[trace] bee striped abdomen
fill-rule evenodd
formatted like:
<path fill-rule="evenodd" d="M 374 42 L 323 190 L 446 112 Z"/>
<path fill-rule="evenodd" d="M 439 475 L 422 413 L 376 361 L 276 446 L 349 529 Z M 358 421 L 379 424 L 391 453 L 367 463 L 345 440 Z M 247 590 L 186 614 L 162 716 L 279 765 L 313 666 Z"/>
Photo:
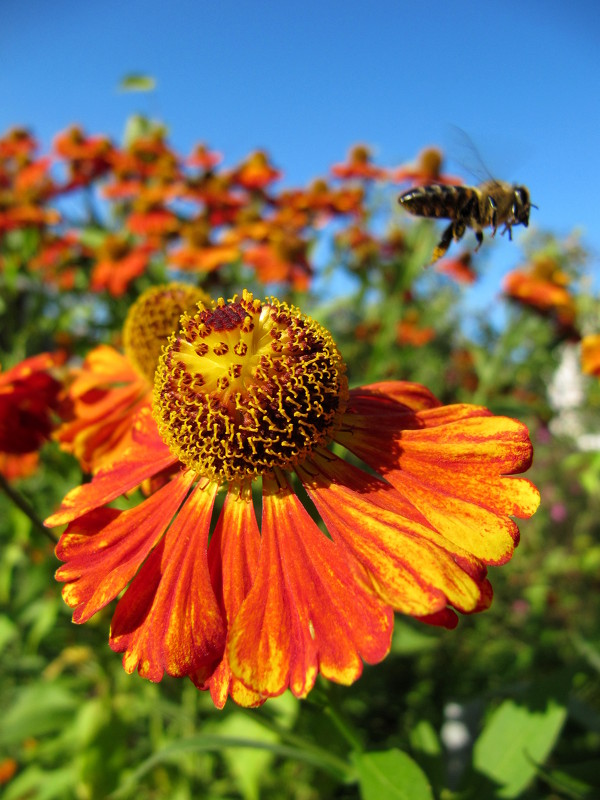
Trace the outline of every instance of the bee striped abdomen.
<path fill-rule="evenodd" d="M 443 218 L 453 220 L 468 218 L 480 223 L 480 209 L 476 190 L 470 187 L 434 184 L 409 190 L 398 197 L 398 202 L 413 215 L 432 218 Z"/>

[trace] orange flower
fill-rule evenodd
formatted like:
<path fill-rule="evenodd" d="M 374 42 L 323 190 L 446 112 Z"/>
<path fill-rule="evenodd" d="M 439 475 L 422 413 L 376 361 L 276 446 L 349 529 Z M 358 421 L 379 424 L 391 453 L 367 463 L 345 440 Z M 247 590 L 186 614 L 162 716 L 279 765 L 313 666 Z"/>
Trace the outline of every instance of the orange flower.
<path fill-rule="evenodd" d="M 575 325 L 576 313 L 575 301 L 568 288 L 569 278 L 552 257 L 540 256 L 533 260 L 527 269 L 518 269 L 513 271 L 506 276 L 504 282 L 504 291 L 509 298 L 521 304 L 534 309 L 545 316 L 551 316 L 556 319 L 560 333 L 570 337 L 578 337 Z"/>
<path fill-rule="evenodd" d="M 42 227 L 60 222 L 60 215 L 58 211 L 54 209 L 43 208 L 33 203 L 28 202 L 22 205 L 15 201 L 5 203 L 3 198 L 0 198 L 0 232 L 26 227 Z"/>
<path fill-rule="evenodd" d="M 435 266 L 435 270 L 450 277 L 458 283 L 463 283 L 470 284 L 474 283 L 478 276 L 471 265 L 472 257 L 471 252 L 466 252 L 459 256 L 447 258 L 437 262 Z"/>
<path fill-rule="evenodd" d="M 423 346 L 435 338 L 435 331 L 433 327 L 419 327 L 419 312 L 415 309 L 408 309 L 405 313 L 403 319 L 397 323 L 397 339 L 399 344 L 417 347 Z"/>
<path fill-rule="evenodd" d="M 352 187 L 344 186 L 334 189 L 330 187 L 324 179 L 317 179 L 305 190 L 288 190 L 282 192 L 274 199 L 279 209 L 290 209 L 303 215 L 303 225 L 309 224 L 311 221 L 307 214 L 317 214 L 316 225 L 328 221 L 331 217 L 341 214 L 359 213 L 362 209 L 364 194 L 362 187 Z"/>
<path fill-rule="evenodd" d="M 440 183 L 452 185 L 463 183 L 462 179 L 456 176 L 443 174 L 442 170 L 443 164 L 443 157 L 442 153 L 438 148 L 432 147 L 428 147 L 423 149 L 418 155 L 416 160 L 412 163 L 401 167 L 391 173 L 391 179 L 397 182 L 403 182 L 408 181 L 414 185 L 425 185 L 433 183 Z"/>
<path fill-rule="evenodd" d="M 60 383 L 50 372 L 64 361 L 63 354 L 43 353 L 24 360 L 11 369 L 0 373 L 0 470 L 7 478 L 22 477 L 32 472 L 37 464 L 37 452 L 43 443 L 49 438 L 54 426 L 53 416 L 59 405 Z"/>
<path fill-rule="evenodd" d="M 398 382 L 377 384 L 348 391 L 344 363 L 329 333 L 313 320 L 274 298 L 261 302 L 247 294 L 182 317 L 180 333 L 171 337 L 156 369 L 153 408 L 138 415 L 130 447 L 89 483 L 72 490 L 46 525 L 68 525 L 55 552 L 64 563 L 56 573 L 75 622 L 83 623 L 122 592 L 111 623 L 110 646 L 123 654 L 124 669 L 158 682 L 164 674 L 190 677 L 200 689 L 209 690 L 216 705 L 222 708 L 228 696 L 248 707 L 290 689 L 298 698 L 308 695 L 318 674 L 347 685 L 361 676 L 362 662 L 379 663 L 390 649 L 394 609 L 431 624 L 454 627 L 457 612 L 483 611 L 493 598 L 485 567 L 507 563 L 519 538 L 512 516 L 529 517 L 539 504 L 539 494 L 529 481 L 511 476 L 527 469 L 533 453 L 525 426 L 471 405 L 442 406 L 422 385 Z M 167 470 L 172 478 L 136 506 L 121 512 L 107 504 Z M 331 441 L 340 444 L 378 474 L 371 474 L 330 451 Z M 300 480 L 329 535 L 325 535 L 294 490 Z M 251 485 L 262 478 L 262 519 L 260 531 L 254 510 Z M 226 488 L 224 503 L 213 531 L 213 508 L 220 485 Z"/>
<path fill-rule="evenodd" d="M 150 288 L 139 297 L 129 310 L 123 332 L 124 354 L 107 345 L 100 345 L 89 353 L 81 368 L 74 371 L 70 385 L 63 399 L 63 416 L 66 420 L 54 434 L 62 449 L 75 455 L 85 471 L 94 473 L 119 457 L 130 443 L 133 422 L 140 409 L 149 407 L 155 366 L 162 346 L 171 332 L 177 328 L 180 315 L 201 300 L 209 300 L 201 289 L 176 282 Z"/>
<path fill-rule="evenodd" d="M 38 253 L 29 261 L 29 269 L 41 271 L 45 279 L 64 289 L 70 289 L 74 287 L 76 272 L 81 266 L 88 262 L 92 252 L 78 239 L 76 232 L 67 232 L 62 235 L 57 235 L 48 234 L 43 237 Z"/>
<path fill-rule="evenodd" d="M 182 246 L 169 252 L 168 259 L 170 264 L 180 269 L 191 271 L 201 271 L 210 272 L 230 263 L 237 261 L 240 256 L 240 250 L 237 245 L 223 242 L 216 243 L 211 240 L 211 228 L 206 219 L 200 217 L 183 225 L 181 232 L 185 242 Z"/>
<path fill-rule="evenodd" d="M 152 254 L 155 248 L 153 244 L 148 242 L 135 244 L 121 235 L 113 234 L 108 234 L 96 252 L 96 262 L 93 268 L 90 287 L 94 291 L 100 291 L 106 289 L 112 296 L 117 297 L 125 293 L 130 283 L 146 271 Z"/>
<path fill-rule="evenodd" d="M 79 126 L 74 125 L 56 136 L 53 143 L 55 153 L 68 163 L 69 176 L 67 185 L 63 189 L 68 190 L 88 185 L 111 170 L 111 157 L 114 152 L 114 148 L 110 140 L 104 136 L 86 136 Z"/>
<path fill-rule="evenodd" d="M 230 178 L 231 182 L 250 190 L 261 190 L 277 180 L 281 177 L 281 172 L 272 166 L 269 161 L 268 154 L 261 150 L 258 150 L 249 156 L 249 157 L 242 165 L 232 172 Z"/>
<path fill-rule="evenodd" d="M 6 784 L 13 778 L 17 771 L 18 765 L 15 759 L 7 757 L 0 760 L 0 785 Z"/>
<path fill-rule="evenodd" d="M 312 268 L 307 258 L 307 243 L 294 236 L 282 236 L 282 238 L 252 247 L 247 248 L 243 254 L 243 261 L 256 269 L 258 279 L 263 283 L 282 282 L 289 282 L 293 288 L 302 291 L 307 291 L 312 273 Z"/>
<path fill-rule="evenodd" d="M 372 155 L 370 149 L 364 145 L 356 145 L 349 151 L 347 163 L 332 165 L 331 172 L 335 177 L 343 179 L 351 179 L 355 178 L 371 180 L 384 179 L 388 176 L 385 170 L 375 166 L 372 162 Z"/>
<path fill-rule="evenodd" d="M 26 161 L 37 151 L 38 143 L 29 131 L 24 128 L 17 127 L 10 130 L 0 138 L 0 160 L 4 161 L 16 159 Z"/>
<path fill-rule="evenodd" d="M 222 154 L 215 151 L 210 151 L 204 143 L 198 143 L 195 147 L 191 155 L 187 160 L 187 164 L 194 167 L 199 167 L 208 172 L 212 170 L 215 166 L 221 162 L 223 158 Z"/>
<path fill-rule="evenodd" d="M 582 340 L 582 350 L 581 354 L 582 366 L 583 373 L 594 375 L 600 377 L 600 334 L 586 335 Z"/>
<path fill-rule="evenodd" d="M 165 141 L 164 135 L 160 130 L 153 134 L 135 139 L 125 151 L 113 150 L 110 154 L 110 161 L 115 180 L 104 188 L 104 195 L 111 198 L 126 197 L 135 197 L 140 189 L 149 183 L 168 185 L 180 178 L 180 170 L 177 157 Z"/>

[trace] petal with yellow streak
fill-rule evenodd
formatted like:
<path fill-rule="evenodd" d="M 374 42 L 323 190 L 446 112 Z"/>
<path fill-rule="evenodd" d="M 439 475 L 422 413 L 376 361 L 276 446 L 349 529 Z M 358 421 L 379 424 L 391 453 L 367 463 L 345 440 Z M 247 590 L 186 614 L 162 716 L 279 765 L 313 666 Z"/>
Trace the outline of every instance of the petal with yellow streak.
<path fill-rule="evenodd" d="M 154 681 L 160 681 L 164 672 L 175 677 L 190 675 L 200 669 L 214 666 L 220 659 L 224 650 L 226 629 L 210 580 L 207 556 L 209 530 L 217 483 L 198 485 L 182 506 L 164 537 L 150 554 L 118 603 L 111 625 L 110 647 L 117 652 L 124 652 L 123 665 L 128 674 L 137 669 L 140 675 Z M 190 487 L 189 474 L 184 488 Z"/>
<path fill-rule="evenodd" d="M 260 544 L 260 535 L 249 487 L 239 491 L 230 487 L 209 546 L 208 559 L 212 585 L 227 623 L 231 625 L 250 590 L 257 570 Z M 223 709 L 228 696 L 241 706 L 255 707 L 263 703 L 265 698 L 244 686 L 231 672 L 226 655 L 209 679 L 204 681 L 192 675 L 192 679 L 201 689 L 209 689 L 215 706 Z"/>
<path fill-rule="evenodd" d="M 296 696 L 303 697 L 310 691 L 319 672 L 328 679 L 349 685 L 361 675 L 362 660 L 374 664 L 386 656 L 390 646 L 393 618 L 392 610 L 374 596 L 358 566 L 347 558 L 347 553 L 323 534 L 287 485 L 279 486 L 275 480 L 264 476 L 263 481 L 263 520 L 259 564 L 255 581 L 231 628 L 227 653 L 232 672 L 250 689 L 265 696 L 277 696 L 289 687 Z"/>
<path fill-rule="evenodd" d="M 100 470 L 89 483 L 76 487 L 66 495 L 58 511 L 45 520 L 45 526 L 51 527 L 67 523 L 111 501 L 141 484 L 141 483 L 177 461 L 160 437 L 150 409 L 143 409 L 136 419 L 132 442 L 119 462 Z"/>
<path fill-rule="evenodd" d="M 65 563 L 56 571 L 56 579 L 67 583 L 63 590 L 63 596 L 68 606 L 75 608 L 72 621 L 82 624 L 114 598 L 126 586 L 162 535 L 176 513 L 194 479 L 194 472 L 188 471 L 181 473 L 169 483 L 136 507 L 126 511 L 120 511 L 110 508 L 96 509 L 72 523 L 63 534 L 56 548 L 56 556 Z"/>
<path fill-rule="evenodd" d="M 360 427 L 355 427 L 351 415 L 345 415 L 343 428 L 335 438 L 391 483 L 450 544 L 463 548 L 489 564 L 504 564 L 511 556 L 519 536 L 518 527 L 509 515 L 526 518 L 532 515 L 539 505 L 539 492 L 528 480 L 506 476 L 525 471 L 531 464 L 532 448 L 527 429 L 522 423 L 505 417 L 497 417 L 481 407 L 464 405 L 448 406 L 415 412 L 413 420 L 403 429 L 394 427 L 388 418 L 379 421 L 374 403 L 370 419 L 365 413 L 357 421 Z"/>
<path fill-rule="evenodd" d="M 350 556 L 360 562 L 370 575 L 374 591 L 397 611 L 416 617 L 431 617 L 454 620 L 453 616 L 442 613 L 447 606 L 452 606 L 463 612 L 472 612 L 480 606 L 486 572 L 485 567 L 467 551 L 459 547 L 451 547 L 438 532 L 422 522 L 419 513 L 389 485 L 338 458 L 331 453 L 316 455 L 296 470 L 334 541 L 349 551 Z"/>

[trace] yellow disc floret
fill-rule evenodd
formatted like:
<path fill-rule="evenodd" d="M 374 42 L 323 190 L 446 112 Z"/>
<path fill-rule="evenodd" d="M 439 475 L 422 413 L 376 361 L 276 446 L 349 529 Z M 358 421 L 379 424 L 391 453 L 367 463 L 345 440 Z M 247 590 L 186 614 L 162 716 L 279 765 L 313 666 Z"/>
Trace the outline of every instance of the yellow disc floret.
<path fill-rule="evenodd" d="M 327 445 L 338 428 L 348 397 L 345 366 L 329 332 L 294 308 L 271 297 L 262 303 L 245 290 L 241 298 L 236 296 L 227 304 L 221 297 L 213 310 L 201 309 L 193 316 L 183 315 L 181 333 L 172 335 L 155 371 L 154 414 L 162 438 L 184 464 L 212 480 L 235 482 L 267 473 L 276 468 L 291 469 L 317 447 Z"/>
<path fill-rule="evenodd" d="M 209 306 L 213 303 L 202 289 L 182 283 L 171 283 L 152 287 L 144 292 L 130 308 L 123 329 L 123 339 L 125 353 L 138 372 L 150 382 L 154 380 L 154 373 L 162 348 L 171 334 L 179 329 L 179 320 L 183 313 L 196 308 L 199 301 Z"/>

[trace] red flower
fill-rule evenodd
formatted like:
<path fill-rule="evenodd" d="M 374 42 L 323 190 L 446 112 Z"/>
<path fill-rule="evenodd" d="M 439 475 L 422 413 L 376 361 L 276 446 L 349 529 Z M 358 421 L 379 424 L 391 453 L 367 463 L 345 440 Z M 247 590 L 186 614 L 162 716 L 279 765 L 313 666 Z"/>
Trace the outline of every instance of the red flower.
<path fill-rule="evenodd" d="M 89 483 L 70 491 L 47 525 L 69 524 L 56 550 L 64 565 L 56 572 L 75 622 L 83 623 L 123 591 L 112 620 L 110 645 L 123 654 L 124 668 L 156 681 L 164 674 L 189 677 L 221 707 L 229 695 L 241 705 L 256 705 L 289 689 L 301 698 L 311 690 L 318 674 L 347 685 L 360 677 L 363 661 L 376 664 L 389 652 L 394 609 L 435 625 L 455 626 L 457 614 L 484 610 L 492 599 L 485 566 L 508 562 L 519 537 L 512 516 L 528 517 L 538 507 L 539 492 L 525 479 L 509 477 L 528 468 L 533 453 L 525 426 L 472 405 L 443 406 L 422 386 L 396 382 L 347 390 L 344 364 L 328 332 L 297 310 L 273 299 L 261 303 L 246 294 L 182 318 L 182 332 L 172 336 L 156 371 L 152 420 L 149 408 L 138 415 L 131 447 Z M 123 512 L 108 506 L 113 499 L 176 469 L 178 473 L 140 504 Z M 336 441 L 378 474 L 372 474 L 343 460 L 327 447 Z M 326 536 L 294 491 L 294 473 L 327 529 Z M 259 530 L 252 500 L 251 483 L 262 478 L 262 522 Z M 211 517 L 219 485 L 228 491 L 211 537 Z"/>
<path fill-rule="evenodd" d="M 37 452 L 43 443 L 49 438 L 54 426 L 54 417 L 59 405 L 60 383 L 50 372 L 64 361 L 64 355 L 44 353 L 24 360 L 14 367 L 0 374 L 0 471 L 8 477 L 20 477 L 31 472 L 37 463 Z"/>

